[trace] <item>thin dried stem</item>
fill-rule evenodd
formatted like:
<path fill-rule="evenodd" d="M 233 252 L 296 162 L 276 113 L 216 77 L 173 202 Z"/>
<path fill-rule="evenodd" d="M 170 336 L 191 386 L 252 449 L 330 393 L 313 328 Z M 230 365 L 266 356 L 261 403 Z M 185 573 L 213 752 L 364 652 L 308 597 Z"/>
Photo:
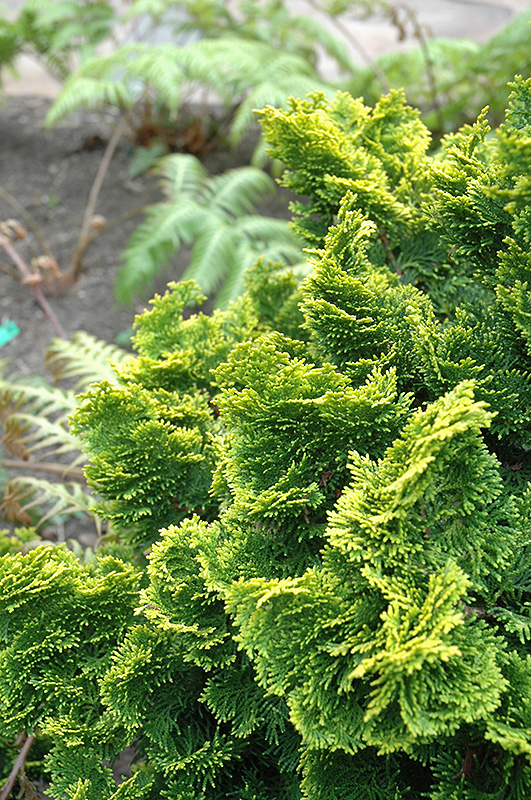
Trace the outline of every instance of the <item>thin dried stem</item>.
<path fill-rule="evenodd" d="M 43 471 L 58 474 L 64 477 L 68 477 L 83 482 L 87 481 L 82 470 L 66 466 L 59 464 L 43 462 L 36 462 L 20 459 L 3 459 L 1 463 L 5 467 L 9 469 L 23 469 L 29 471 Z"/>
<path fill-rule="evenodd" d="M 86 241 L 86 246 L 90 245 L 95 239 L 108 230 L 119 225 L 132 218 L 141 214 L 145 213 L 148 206 L 143 205 L 122 214 L 117 217 L 105 221 L 105 223 L 102 229 L 88 235 Z"/>
<path fill-rule="evenodd" d="M 75 281 L 79 275 L 82 267 L 82 258 L 91 239 L 91 222 L 95 211 L 96 205 L 104 179 L 117 146 L 127 126 L 126 116 L 122 115 L 115 127 L 104 152 L 88 197 L 81 228 L 76 247 L 73 255 L 69 272 L 70 281 Z"/>
<path fill-rule="evenodd" d="M 406 5 L 399 4 L 398 8 L 402 9 L 407 18 L 411 22 L 413 29 L 413 35 L 418 41 L 424 58 L 431 102 L 437 119 L 438 132 L 441 137 L 444 135 L 444 122 L 435 75 L 435 67 L 429 49 L 425 29 L 420 23 L 415 12 Z"/>
<path fill-rule="evenodd" d="M 31 278 L 34 274 L 20 255 L 7 236 L 0 234 L 0 246 L 11 259 L 24 278 Z M 53 310 L 49 304 L 43 292 L 41 286 L 37 283 L 29 284 L 29 287 L 34 294 L 41 307 L 52 323 L 58 335 L 63 338 L 67 337 L 62 327 Z"/>
<path fill-rule="evenodd" d="M 381 85 L 384 92 L 390 92 L 390 85 L 385 74 L 372 58 L 367 51 L 351 31 L 337 15 L 330 14 L 329 17 L 332 23 L 341 33 L 373 73 Z M 319 11 L 323 11 L 314 0 L 308 0 L 310 6 Z"/>
<path fill-rule="evenodd" d="M 18 756 L 15 762 L 8 778 L 0 793 L 0 800 L 8 800 L 10 796 L 17 777 L 24 767 L 27 757 L 35 739 L 34 733 L 26 736 L 26 737 Z"/>
<path fill-rule="evenodd" d="M 30 213 L 6 190 L 0 186 L 0 198 L 15 211 L 18 216 L 23 219 L 26 224 L 33 232 L 40 245 L 42 252 L 53 259 L 53 255 L 44 235 L 40 227 Z"/>

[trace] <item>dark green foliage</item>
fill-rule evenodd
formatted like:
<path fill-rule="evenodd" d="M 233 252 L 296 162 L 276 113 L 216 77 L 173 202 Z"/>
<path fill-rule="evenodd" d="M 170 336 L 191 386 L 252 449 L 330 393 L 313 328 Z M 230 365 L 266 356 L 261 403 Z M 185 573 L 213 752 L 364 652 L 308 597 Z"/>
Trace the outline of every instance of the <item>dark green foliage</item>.
<path fill-rule="evenodd" d="M 88 569 L 83 569 L 73 554 L 59 548 L 41 547 L 26 555 L 4 556 L 0 563 L 0 577 L 3 602 L 0 629 L 3 642 L 1 680 L 3 730 L 16 736 L 21 728 L 30 730 L 47 720 L 47 724 L 71 718 L 86 731 L 99 727 L 99 703 L 94 694 L 93 679 L 108 666 L 111 650 L 130 623 L 138 588 L 138 577 L 132 568 L 109 556 L 100 558 Z"/>
<path fill-rule="evenodd" d="M 5 575 L 0 612 L 5 618 L 2 723 L 10 733 L 37 725 L 54 741 L 48 761 L 57 800 L 220 800 L 336 800 L 527 800 L 531 789 L 531 690 L 530 417 L 529 239 L 531 80 L 515 79 L 504 125 L 491 135 L 484 119 L 445 140 L 440 154 L 429 156 L 427 130 L 396 92 L 371 111 L 343 94 L 328 105 L 321 96 L 293 102 L 287 112 L 265 110 L 267 135 L 290 169 L 287 181 L 309 198 L 296 223 L 311 245 L 312 272 L 301 284 L 262 260 L 248 276 L 248 290 L 238 302 L 208 317 L 185 310 L 203 298 L 193 284 L 172 285 L 136 323 L 135 356 L 116 367 L 116 377 L 85 392 L 72 422 L 90 456 L 87 477 L 100 494 L 99 512 L 110 520 L 117 543 L 83 566 L 62 549 L 39 548 L 25 556 L 7 554 L 0 563 Z M 132 743 L 132 775 L 117 788 L 108 767 Z M 38 693 L 28 690 L 37 675 Z"/>

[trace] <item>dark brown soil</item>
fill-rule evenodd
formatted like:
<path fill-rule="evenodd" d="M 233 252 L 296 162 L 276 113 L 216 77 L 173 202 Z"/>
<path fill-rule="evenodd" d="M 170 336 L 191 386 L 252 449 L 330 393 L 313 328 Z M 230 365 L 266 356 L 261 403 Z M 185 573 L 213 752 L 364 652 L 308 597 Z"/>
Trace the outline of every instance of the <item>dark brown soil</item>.
<path fill-rule="evenodd" d="M 69 124 L 50 130 L 44 129 L 44 119 L 48 104 L 41 99 L 7 98 L 0 109 L 0 186 L 11 194 L 34 218 L 41 228 L 60 267 L 67 270 L 76 243 L 88 194 L 103 152 L 103 140 L 108 137 L 108 127 L 95 115 L 79 116 Z M 78 330 L 84 330 L 112 342 L 120 332 L 131 325 L 133 309 L 116 307 L 113 297 L 113 287 L 121 253 L 133 229 L 141 218 L 137 217 L 102 233 L 85 253 L 85 270 L 75 285 L 62 296 L 47 296 L 68 337 Z M 56 332 L 29 289 L 23 285 L 6 255 L 2 252 L 0 259 L 3 268 L 0 274 L 0 316 L 9 318 L 20 327 L 21 334 L 0 350 L 0 357 L 9 359 L 14 370 L 24 373 L 44 372 L 44 352 Z M 156 187 L 147 179 L 129 180 L 127 176 L 128 156 L 124 148 L 120 148 L 112 161 L 98 203 L 97 212 L 110 220 L 157 198 Z M 43 250 L 30 230 L 28 237 L 19 250 L 25 255 L 38 256 Z M 0 219 L 20 216 L 0 198 Z M 96 143 L 93 150 L 84 146 L 91 136 Z"/>

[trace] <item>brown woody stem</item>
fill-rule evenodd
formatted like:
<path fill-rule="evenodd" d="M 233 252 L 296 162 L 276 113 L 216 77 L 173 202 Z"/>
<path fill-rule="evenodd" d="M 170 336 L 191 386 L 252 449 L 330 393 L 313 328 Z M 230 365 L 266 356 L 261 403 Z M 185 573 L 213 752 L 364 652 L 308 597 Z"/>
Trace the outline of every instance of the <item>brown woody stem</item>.
<path fill-rule="evenodd" d="M 25 279 L 34 275 L 6 235 L 0 234 L 0 246 L 11 259 Z M 48 302 L 39 284 L 32 284 L 30 287 L 41 307 L 52 323 L 58 335 L 63 338 L 67 337 L 60 323 Z"/>
<path fill-rule="evenodd" d="M 24 469 L 30 471 L 42 471 L 54 473 L 77 480 L 84 482 L 85 478 L 83 471 L 75 468 L 52 463 L 27 461 L 22 459 L 3 459 L 1 463 L 5 467 L 11 469 Z"/>
<path fill-rule="evenodd" d="M 26 737 L 8 778 L 1 791 L 0 796 L 0 800 L 8 800 L 18 775 L 23 770 L 28 755 L 35 738 L 34 734 L 31 734 Z"/>
<path fill-rule="evenodd" d="M 81 228 L 76 247 L 73 255 L 69 272 L 69 276 L 72 281 L 76 280 L 82 268 L 82 258 L 88 245 L 91 240 L 90 232 L 92 219 L 100 191 L 111 160 L 121 137 L 127 126 L 126 116 L 124 114 L 119 120 L 115 127 L 107 145 L 98 168 L 94 181 L 89 194 Z"/>
<path fill-rule="evenodd" d="M 345 38 L 357 52 L 361 58 L 373 73 L 381 85 L 384 92 L 390 92 L 390 84 L 385 74 L 370 56 L 367 51 L 338 16 L 331 14 L 329 16 L 332 23 L 342 34 Z M 309 0 L 309 4 L 316 10 L 321 10 L 315 0 Z"/>

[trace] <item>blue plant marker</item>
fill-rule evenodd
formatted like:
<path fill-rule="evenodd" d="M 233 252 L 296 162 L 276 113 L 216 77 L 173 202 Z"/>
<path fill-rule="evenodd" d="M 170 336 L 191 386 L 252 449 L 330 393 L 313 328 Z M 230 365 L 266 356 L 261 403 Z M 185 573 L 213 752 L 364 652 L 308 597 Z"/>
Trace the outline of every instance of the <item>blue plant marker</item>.
<path fill-rule="evenodd" d="M 6 344 L 14 338 L 19 335 L 20 331 L 19 327 L 11 320 L 5 320 L 0 326 L 0 348 Z"/>

